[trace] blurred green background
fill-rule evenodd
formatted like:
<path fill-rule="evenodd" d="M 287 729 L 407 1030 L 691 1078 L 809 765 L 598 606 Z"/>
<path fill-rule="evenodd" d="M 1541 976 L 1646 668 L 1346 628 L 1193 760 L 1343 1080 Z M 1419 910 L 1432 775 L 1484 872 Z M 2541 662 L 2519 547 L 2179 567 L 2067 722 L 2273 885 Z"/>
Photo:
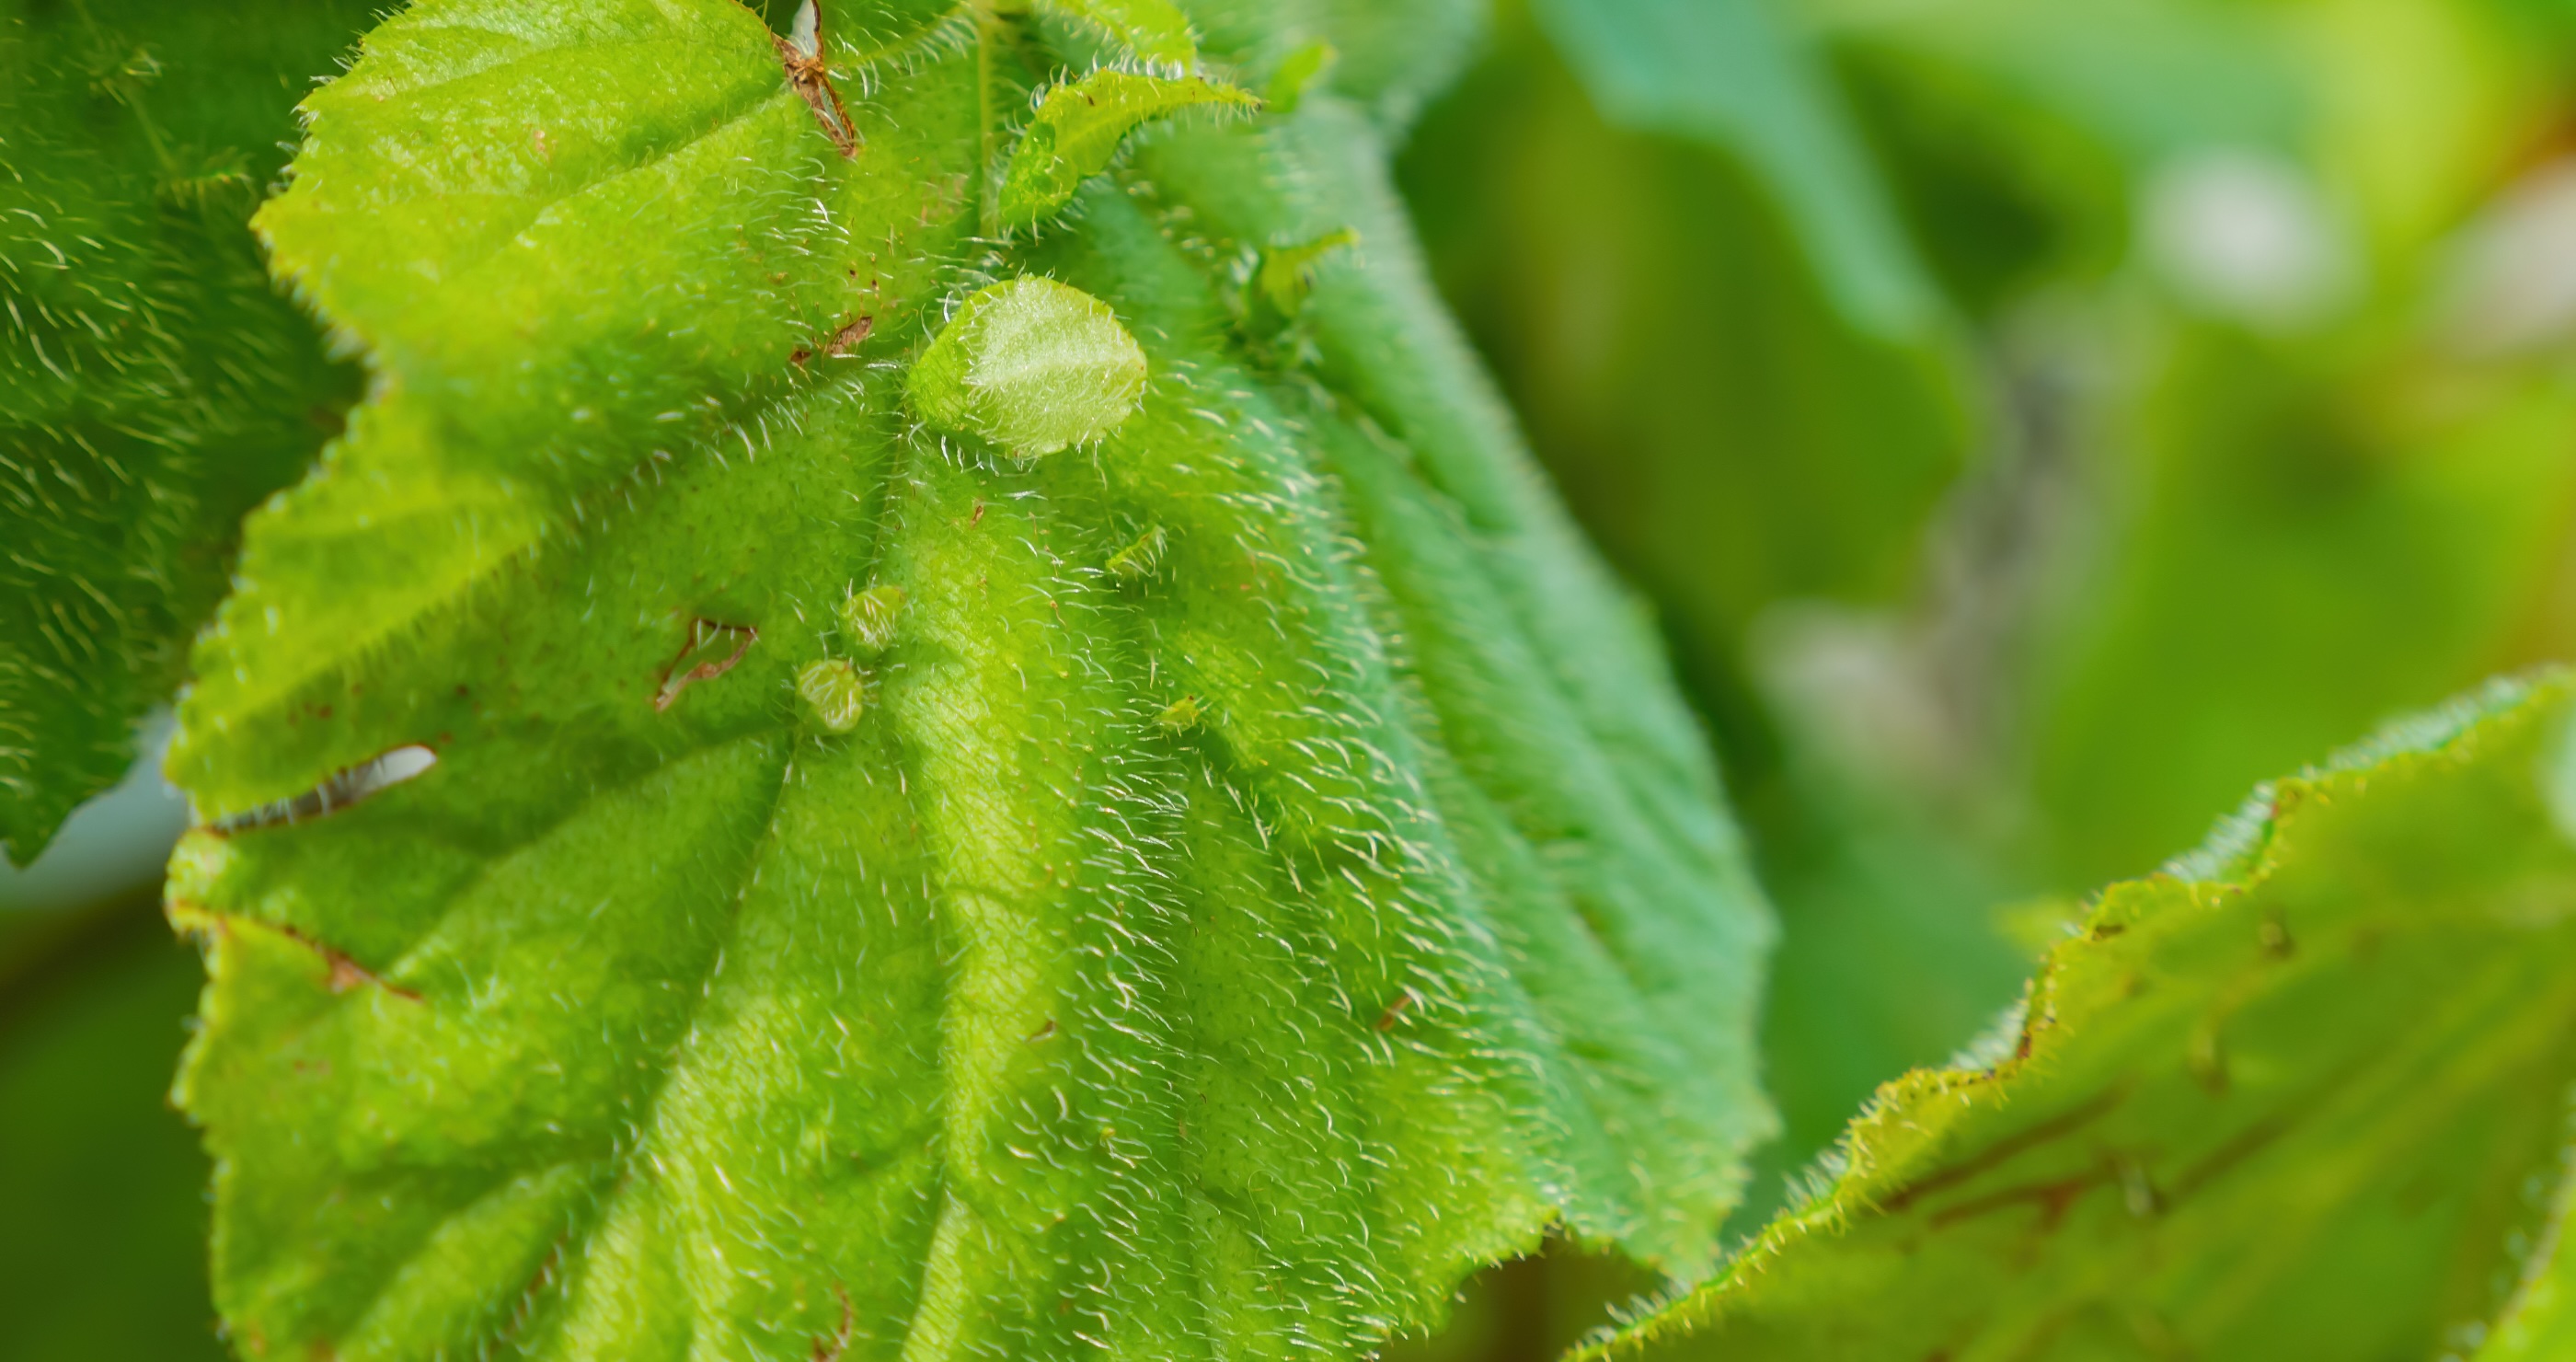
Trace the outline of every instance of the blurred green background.
<path fill-rule="evenodd" d="M 2484 0 L 1501 0 L 1482 59 L 1420 122 L 1400 170 L 1437 278 L 1580 519 L 1662 619 L 1679 673 L 1706 721 L 1783 922 L 1764 1043 L 1787 1133 L 1761 1157 L 1736 1234 L 1774 1211 L 1877 1083 L 1961 1048 L 2004 1007 L 2080 895 L 2185 849 L 2252 785 L 2491 674 L 2576 652 L 2576 1 Z M 218 1357 L 203 1293 L 203 1160 L 162 1097 L 194 1001 L 195 965 L 156 920 L 157 858 L 183 816 L 148 772 L 82 813 L 37 865 L 0 883 L 0 1358 Z M 1396 1347 L 1408 1359 L 1545 1359 L 1653 1281 L 1563 1246 L 1472 1282 L 1447 1333 Z M 21 5 L 17 25 L 64 23 L 60 6 Z M 326 71 L 329 43 L 278 59 Z"/>

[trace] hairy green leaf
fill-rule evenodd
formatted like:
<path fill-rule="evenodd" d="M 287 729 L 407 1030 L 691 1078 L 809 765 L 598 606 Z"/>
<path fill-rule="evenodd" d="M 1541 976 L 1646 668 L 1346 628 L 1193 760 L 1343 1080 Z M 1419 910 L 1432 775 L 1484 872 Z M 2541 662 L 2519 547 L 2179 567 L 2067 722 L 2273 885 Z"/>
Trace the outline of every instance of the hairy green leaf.
<path fill-rule="evenodd" d="M 988 13 L 871 56 L 822 27 L 855 149 L 845 157 L 754 18 L 727 0 L 427 0 L 384 25 L 350 74 L 313 97 L 293 188 L 262 215 L 280 270 L 374 359 L 380 382 L 315 476 L 251 521 L 238 591 L 202 644 L 171 767 L 216 822 L 182 843 L 171 913 L 208 943 L 213 980 L 180 1093 L 217 1154 L 216 1295 L 237 1336 L 271 1356 L 832 1357 L 1347 1356 L 1436 1318 L 1463 1271 L 1529 1247 L 1551 1226 L 1689 1277 L 1709 1267 L 1744 1145 L 1767 1129 L 1747 1035 L 1768 921 L 1647 631 L 1565 523 L 1421 276 L 1386 178 L 1385 128 L 1454 39 L 1454 0 L 1372 6 L 1330 30 L 1344 74 L 1291 117 L 1176 126 L 1147 141 L 1038 244 L 978 240 L 1003 111 L 1059 76 L 1038 27 Z M 916 418 L 917 371 L 950 345 L 969 379 L 1000 341 L 950 329 L 976 298 L 1035 298 L 1041 326 L 1116 327 L 1144 357 L 1142 401 L 1081 449 L 1038 460 Z M 1366 259 L 1316 275 L 1294 347 L 1252 344 L 1238 329 L 1242 259 L 1348 227 L 1372 243 Z M 1216 68 L 1316 40 L 1256 6 L 1193 8 Z"/>
<path fill-rule="evenodd" d="M 2511 1244 L 2538 1231 L 2568 1137 L 2568 1089 L 2576 1071 L 2576 996 L 2563 985 L 2576 955 L 2576 744 L 2567 678 L 2506 686 L 2400 728 L 2320 769 L 2266 787 L 2202 849 L 2151 878 L 2111 888 L 2033 984 L 2011 1053 L 1990 1066 L 1918 1073 L 1887 1087 L 1846 1138 L 1833 1187 L 1768 1230 L 1719 1280 L 1589 1355 L 1716 1358 L 2429 1357 L 2497 1311 Z"/>
<path fill-rule="evenodd" d="M 1259 102 L 1245 92 L 1198 77 L 1170 79 L 1109 69 L 1096 71 L 1049 91 L 1010 160 L 1000 197 L 1000 222 L 1007 227 L 1024 226 L 1052 216 L 1070 201 L 1085 179 L 1104 170 L 1126 136 L 1145 122 L 1198 106 L 1246 108 Z"/>
<path fill-rule="evenodd" d="M 1584 81 L 1605 118 L 1621 126 L 1704 141 L 1732 150 L 1777 199 L 1834 301 L 1853 319 L 1874 330 L 1897 334 L 1920 330 L 1940 305 L 1826 70 L 1793 24 L 1770 10 L 1775 0 L 1537 0 L 1533 12 Z"/>
<path fill-rule="evenodd" d="M 221 596 L 242 513 L 299 474 L 356 393 L 352 374 L 328 361 L 316 330 L 270 287 L 245 224 L 261 188 L 278 169 L 295 93 L 352 42 L 368 11 L 358 3 L 257 4 L 244 11 L 181 3 L 119 5 L 105 22 L 84 5 L 42 5 L 0 2 L 0 546 L 0 854 L 30 862 L 77 803 L 113 783 L 134 761 L 134 722 L 176 689 L 187 642 Z"/>

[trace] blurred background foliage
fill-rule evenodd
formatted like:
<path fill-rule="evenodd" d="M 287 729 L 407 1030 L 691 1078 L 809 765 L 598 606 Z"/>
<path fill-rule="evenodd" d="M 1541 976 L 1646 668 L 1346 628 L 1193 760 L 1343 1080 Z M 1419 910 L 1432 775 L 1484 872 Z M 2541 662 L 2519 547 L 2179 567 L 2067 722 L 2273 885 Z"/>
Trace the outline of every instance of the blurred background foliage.
<path fill-rule="evenodd" d="M 1416 132 L 1402 174 L 1442 288 L 1519 409 L 1534 446 L 1602 548 L 1660 611 L 1683 681 L 1707 719 L 1784 925 L 1766 1021 L 1767 1080 L 1786 1118 L 1732 1231 L 1766 1219 L 1880 1081 L 1960 1049 L 2017 995 L 2031 959 L 2090 890 L 2184 850 L 2252 785 L 2494 673 L 2576 655 L 2576 66 L 2576 5 L 2530 0 L 1504 0 L 1485 59 Z M 1406 1350 L 1419 1357 L 1542 1357 L 1601 1318 L 1600 1266 L 1560 1270 L 1551 1296 L 1520 1265 L 1477 1282 L 1450 1338 Z M 1767 77 L 1700 68 L 1743 89 L 1801 89 L 1802 114 L 1735 110 L 1693 120 L 1635 93 L 1647 57 L 1622 70 L 1576 29 L 1585 11 L 1613 11 L 1666 53 L 1769 51 Z M 1838 190 L 1796 182 L 1779 147 L 1854 145 L 1867 183 Z M 1523 1342 L 1498 1353 L 1482 1342 L 1507 1318 Z"/>
<path fill-rule="evenodd" d="M 2089 890 L 2184 850 L 2252 785 L 2487 676 L 2576 651 L 2576 0 L 1500 0 L 1483 58 L 1419 126 L 1400 169 L 1435 275 L 1581 520 L 1656 611 L 1719 752 L 1784 925 L 1766 1023 L 1768 1075 L 1787 1133 L 1762 1159 L 1735 1233 L 1767 1217 L 1877 1083 L 1961 1048 L 2016 996 L 2031 960 Z M 81 812 L 33 868 L 0 877 L 0 1357 L 214 1356 L 201 1270 L 203 1162 L 160 1099 L 193 1001 L 194 967 L 154 922 L 152 882 L 178 816 L 148 772 Z M 1412 1359 L 1545 1359 L 1652 1281 L 1562 1246 L 1472 1282 L 1448 1333 L 1397 1347 Z M 94 3 L 153 33 L 160 70 L 207 60 L 159 6 Z M 272 58 L 257 79 L 290 86 L 327 70 L 345 35 Z M 270 131 L 230 132 L 270 176 L 288 125 L 280 102 Z M 352 33 L 364 14 L 275 0 L 267 8 Z M 85 8 L 21 0 L 20 37 Z M 118 1347 L 65 1332 L 64 1320 L 114 1320 Z"/>

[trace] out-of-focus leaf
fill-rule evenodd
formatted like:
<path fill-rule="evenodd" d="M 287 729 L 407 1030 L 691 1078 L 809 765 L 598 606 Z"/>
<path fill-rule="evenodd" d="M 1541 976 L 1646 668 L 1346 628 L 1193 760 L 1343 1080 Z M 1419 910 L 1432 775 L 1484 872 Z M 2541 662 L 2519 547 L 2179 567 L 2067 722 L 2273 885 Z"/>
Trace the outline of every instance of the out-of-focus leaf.
<path fill-rule="evenodd" d="M 1851 1130 L 1832 1189 L 1767 1231 L 1719 1280 L 1588 1355 L 1596 1357 L 1874 1358 L 2436 1356 L 2455 1325 L 2494 1317 L 2511 1244 L 2539 1230 L 2567 1139 L 2566 1090 L 2576 1074 L 2576 993 L 2563 986 L 2576 956 L 2576 735 L 2569 730 L 2570 682 L 2507 685 L 2406 725 L 2320 769 L 2266 787 L 2204 847 L 2154 877 L 2111 888 L 2034 982 L 2017 1043 L 1987 1067 L 1917 1074 L 1889 1086 Z"/>
<path fill-rule="evenodd" d="M 1872 1086 L 1910 1065 L 1943 1059 L 2010 1001 L 2029 966 L 1987 926 L 1985 894 L 1994 888 L 1971 852 L 1942 844 L 1932 828 L 1818 775 L 1746 680 L 1744 630 L 1784 597 L 1881 604 L 1904 600 L 1923 556 L 1922 534 L 1971 446 L 1964 360 L 1949 335 L 1892 340 L 1856 327 L 1823 293 L 1775 209 L 1737 166 L 1705 145 L 1608 127 L 1536 34 L 1507 27 L 1493 54 L 1430 112 L 1403 159 L 1406 189 L 1446 293 L 1502 373 L 1552 474 L 1617 563 L 1652 592 L 1696 698 L 1724 739 L 1738 807 L 1755 837 L 1784 928 L 1765 1002 L 1765 1073 L 1788 1129 L 1761 1157 L 1745 1215 L 1776 1205 L 1785 1178 L 1828 1142 Z"/>
<path fill-rule="evenodd" d="M 1520 28 L 1429 114 L 1403 159 L 1406 190 L 1445 292 L 1502 374 L 1542 456 L 1587 525 L 1625 571 L 1654 595 L 1691 676 L 1704 686 L 1737 669 L 1738 635 L 1767 604 L 1787 596 L 1875 602 L 1902 594 L 1920 559 L 1920 530 L 1964 463 L 1972 440 L 1966 364 L 1947 336 L 1894 340 L 1854 327 L 1799 264 L 1793 230 L 1727 158 L 1684 139 L 1633 133 L 1605 124 L 1537 35 Z"/>
<path fill-rule="evenodd" d="M 173 948 L 147 896 L 73 912 L 0 911 L 0 1114 L 0 1347 L 13 1362 L 90 1362 L 104 1358 L 216 1362 L 227 1354 L 217 1341 L 205 1261 L 207 1159 L 165 1095 L 202 977 L 188 951 Z"/>
<path fill-rule="evenodd" d="M 1782 1116 L 1782 1137 L 1755 1157 L 1756 1181 L 1731 1226 L 1750 1232 L 1796 1200 L 1807 1168 L 1840 1136 L 1854 1110 L 1890 1076 L 1947 1061 L 1979 1036 L 2019 994 L 2032 956 L 1998 932 L 1993 909 L 2013 892 L 1994 864 L 1912 811 L 1811 770 L 1812 758 L 1793 754 L 1791 770 L 1743 815 L 1761 850 L 1764 883 L 1779 908 L 1784 927 L 1765 992 L 1764 1081 Z"/>
<path fill-rule="evenodd" d="M 1045 27 L 1002 16 L 886 53 L 828 52 L 856 134 L 846 157 L 751 15 L 728 0 L 423 0 L 375 32 L 353 71 L 314 97 L 293 187 L 262 214 L 279 266 L 384 375 L 315 476 L 252 518 L 238 590 L 205 638 L 170 766 L 216 823 L 181 846 L 171 913 L 208 943 L 213 980 L 181 1090 L 217 1155 L 216 1296 L 238 1333 L 280 1354 L 827 1357 L 1352 1356 L 1436 1318 L 1464 1272 L 1533 1246 L 1549 1228 L 1687 1276 L 1708 1269 L 1745 1146 L 1766 1130 L 1748 1035 L 1768 923 L 1707 765 L 1640 622 L 1564 522 L 1423 279 L 1388 184 L 1382 124 L 1439 55 L 1458 6 L 1433 0 L 1255 22 L 1286 7 L 1192 9 L 1218 71 L 1328 39 L 1344 60 L 1292 117 L 1160 128 L 1034 244 L 978 238 L 1001 113 L 1065 78 Z M 1124 357 L 1073 384 L 1092 445 L 1026 460 L 945 421 L 995 341 L 964 305 L 1033 291 L 1143 353 L 1141 404 Z M 1252 345 L 1239 324 L 1242 261 L 1350 227 L 1369 249 L 1316 270 L 1289 343 Z M 904 367 L 953 342 L 966 377 L 910 406 Z"/>
<path fill-rule="evenodd" d="M 187 641 L 220 597 L 244 511 L 298 475 L 355 395 L 355 373 L 327 361 L 316 329 L 270 287 L 245 224 L 279 165 L 295 99 L 353 41 L 371 6 L 318 0 L 214 6 L 178 1 L 97 6 L 0 2 L 0 546 L 0 852 L 19 865 L 34 859 L 75 804 L 113 783 L 132 759 L 135 723 L 176 688 Z"/>
<path fill-rule="evenodd" d="M 916 413 L 942 430 L 984 437 L 1018 458 L 1036 457 L 1105 436 L 1136 411 L 1147 381 L 1147 360 L 1108 306 L 1073 288 L 1042 278 L 1021 278 L 992 286 L 967 297 L 910 370 L 906 385 Z"/>
<path fill-rule="evenodd" d="M 2545 615 L 2566 606 L 2550 597 L 2576 500 L 2576 469 L 2565 456 L 2576 400 L 2547 372 L 2470 374 L 2419 359 L 2371 365 L 2196 328 L 2176 336 L 2154 387 L 2121 414 L 2130 427 L 2120 454 L 2139 463 L 2137 500 L 2120 547 L 2056 639 L 2051 683 L 2034 709 L 2032 790 L 2047 819 L 2039 855 L 2061 883 L 2135 873 L 2257 773 L 2313 759 L 2345 734 L 2553 650 Z"/>
<path fill-rule="evenodd" d="M 1798 27 L 1772 10 L 1772 0 L 1533 0 L 1532 11 L 1580 76 L 1605 119 L 1620 127 L 1704 141 L 1732 152 L 1776 200 L 1795 229 L 1795 239 L 1840 309 L 1863 327 L 1889 336 L 1918 332 L 1934 320 L 1940 306 L 1835 86 Z"/>
<path fill-rule="evenodd" d="M 2296 148 L 2315 110 L 2282 24 L 2258 8 L 2211 0 L 2100 0 L 2077 8 L 2032 0 L 1941 0 L 1896 6 L 1868 0 L 1824 0 L 1805 9 L 1825 39 L 1837 46 L 1901 56 L 1906 62 L 1974 81 L 1956 93 L 1987 101 L 2000 111 L 2049 118 L 2082 130 L 2141 171 L 2169 156 L 2206 146 L 2259 146 L 2287 152 Z"/>
<path fill-rule="evenodd" d="M 2115 0 L 2077 7 L 2020 0 L 1936 0 L 1915 6 L 1854 1 L 1805 7 L 1835 59 L 1927 261 L 1958 302 L 1981 314 L 2040 283 L 2096 279 L 2126 260 L 2136 215 L 2157 174 L 2180 159 L 2219 148 L 2291 158 L 2312 128 L 2312 95 L 2281 28 L 2239 6 L 2178 0 Z"/>
<path fill-rule="evenodd" d="M 1144 60 L 1186 67 L 1195 60 L 1196 50 L 1186 17 L 1168 0 L 1039 0 L 1039 8 L 1071 17 L 1094 26 Z"/>

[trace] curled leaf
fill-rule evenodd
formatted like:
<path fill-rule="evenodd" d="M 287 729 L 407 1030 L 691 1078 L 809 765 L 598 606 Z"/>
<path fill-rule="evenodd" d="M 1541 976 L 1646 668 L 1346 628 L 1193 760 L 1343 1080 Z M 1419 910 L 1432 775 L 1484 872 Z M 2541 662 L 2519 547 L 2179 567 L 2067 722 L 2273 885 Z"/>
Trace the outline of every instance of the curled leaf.
<path fill-rule="evenodd" d="M 797 691 L 817 725 L 827 732 L 838 734 L 849 732 L 856 727 L 864 711 L 865 683 L 852 664 L 845 660 L 827 658 L 809 664 L 798 674 Z"/>
<path fill-rule="evenodd" d="M 1280 63 L 1265 88 L 1264 102 L 1270 112 L 1282 115 L 1294 113 L 1310 90 L 1317 88 L 1329 73 L 1339 55 L 1329 42 L 1317 41 L 1299 47 Z"/>
<path fill-rule="evenodd" d="M 1006 227 L 1025 226 L 1053 216 L 1070 200 L 1083 181 L 1106 168 L 1124 138 L 1145 122 L 1191 108 L 1244 110 L 1258 107 L 1260 101 L 1244 91 L 1197 77 L 1175 79 L 1100 69 L 1049 91 L 1011 157 L 1000 193 L 1000 223 Z"/>

